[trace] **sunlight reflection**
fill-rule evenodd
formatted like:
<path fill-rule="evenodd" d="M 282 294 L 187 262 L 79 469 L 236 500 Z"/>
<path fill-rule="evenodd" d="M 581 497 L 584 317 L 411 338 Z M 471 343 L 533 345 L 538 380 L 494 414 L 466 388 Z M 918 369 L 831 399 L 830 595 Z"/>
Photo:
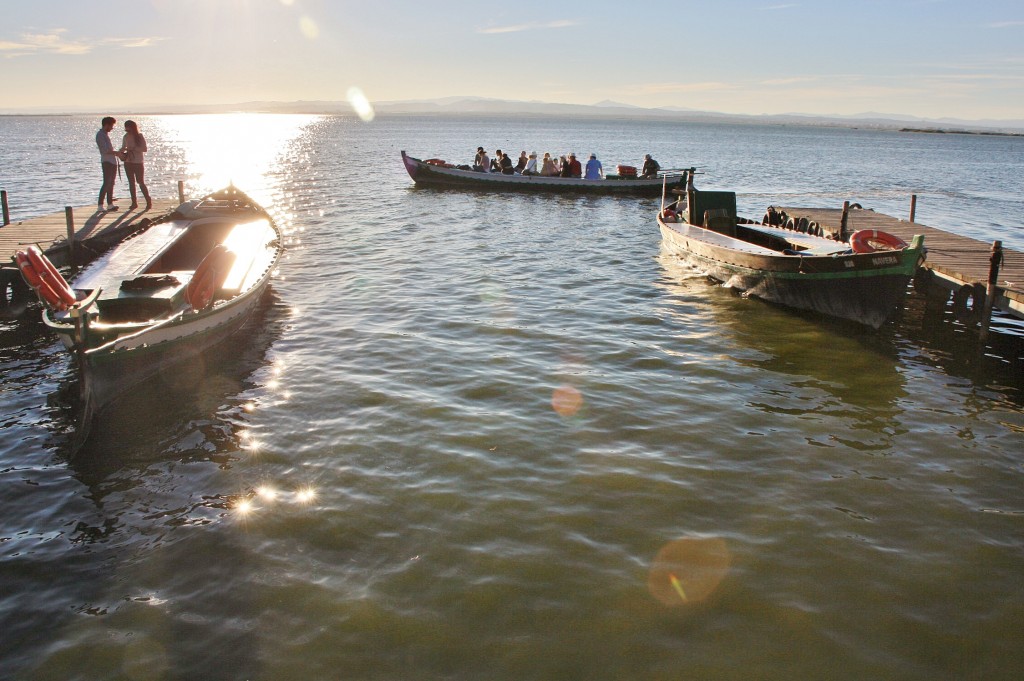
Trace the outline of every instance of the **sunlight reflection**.
<path fill-rule="evenodd" d="M 165 131 L 167 143 L 180 147 L 188 165 L 186 171 L 190 177 L 190 194 L 195 190 L 201 193 L 222 188 L 232 183 L 263 204 L 273 203 L 268 187 L 267 177 L 289 163 L 289 147 L 303 132 L 306 127 L 321 118 L 313 115 L 236 113 L 232 114 L 171 115 L 155 117 Z"/>
<path fill-rule="evenodd" d="M 296 493 L 297 500 L 301 503 L 309 503 L 313 501 L 316 497 L 316 491 L 312 488 L 308 487 L 300 490 Z"/>
<path fill-rule="evenodd" d="M 262 485 L 256 489 L 256 494 L 261 498 L 267 501 L 274 501 L 277 496 L 277 490 L 267 485 Z"/>

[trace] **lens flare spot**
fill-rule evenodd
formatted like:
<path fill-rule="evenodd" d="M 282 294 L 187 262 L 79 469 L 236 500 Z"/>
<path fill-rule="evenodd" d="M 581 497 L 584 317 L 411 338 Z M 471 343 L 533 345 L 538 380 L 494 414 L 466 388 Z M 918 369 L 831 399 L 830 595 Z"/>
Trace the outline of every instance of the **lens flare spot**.
<path fill-rule="evenodd" d="M 580 391 L 571 386 L 563 385 L 554 390 L 551 402 L 554 411 L 563 417 L 571 417 L 577 414 L 583 403 L 584 399 Z"/>
<path fill-rule="evenodd" d="M 725 541 L 720 538 L 683 537 L 665 545 L 656 556 L 649 571 L 648 589 L 655 598 L 667 606 L 681 606 L 703 601 L 713 593 L 727 573 L 731 562 L 731 556 Z"/>
<path fill-rule="evenodd" d="M 240 514 L 244 516 L 250 514 L 253 510 L 253 502 L 249 499 L 242 499 L 236 503 L 235 510 Z"/>
<path fill-rule="evenodd" d="M 315 490 L 307 487 L 300 490 L 296 493 L 296 497 L 299 502 L 305 504 L 311 503 L 316 498 L 317 494 Z"/>
<path fill-rule="evenodd" d="M 371 122 L 375 117 L 375 112 L 372 105 L 369 100 L 360 88 L 353 86 L 347 90 L 346 98 L 359 118 L 365 122 Z"/>
<path fill-rule="evenodd" d="M 276 489 L 267 485 L 263 485 L 256 489 L 256 494 L 261 498 L 267 501 L 274 501 L 278 495 Z"/>
<path fill-rule="evenodd" d="M 304 15 L 299 19 L 299 26 L 300 30 L 305 37 L 310 40 L 313 40 L 317 38 L 319 34 L 319 28 L 315 21 L 309 17 Z"/>

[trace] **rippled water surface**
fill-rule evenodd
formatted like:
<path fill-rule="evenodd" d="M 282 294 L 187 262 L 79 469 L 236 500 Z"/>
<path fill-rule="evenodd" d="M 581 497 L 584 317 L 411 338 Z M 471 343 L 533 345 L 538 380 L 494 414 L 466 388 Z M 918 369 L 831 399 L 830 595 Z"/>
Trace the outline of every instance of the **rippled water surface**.
<path fill-rule="evenodd" d="M 653 153 L 664 166 L 701 165 L 703 187 L 738 190 L 741 211 L 758 218 L 769 203 L 839 207 L 846 199 L 901 217 L 918 194 L 918 221 L 1024 250 L 1024 138 L 613 121 L 393 118 L 366 124 L 351 118 L 283 116 L 139 117 L 150 146 L 147 171 L 153 193 L 172 197 L 183 179 L 191 196 L 233 181 L 272 209 L 288 232 L 288 250 L 268 300 L 245 334 L 179 371 L 167 373 L 120 404 L 77 457 L 67 455 L 74 424 L 72 365 L 35 317 L 0 325 L 0 676 L 17 679 L 1015 679 L 1024 677 L 1024 401 L 1015 326 L 1005 328 L 1010 351 L 979 358 L 970 332 L 947 319 L 934 320 L 913 297 L 902 319 L 876 332 L 781 310 L 708 283 L 661 250 L 653 199 L 501 195 L 414 189 L 398 153 L 466 162 L 477 147 L 598 154 L 608 167 Z M 0 178 L 15 220 L 92 202 L 99 183 L 92 118 L 0 118 Z"/>

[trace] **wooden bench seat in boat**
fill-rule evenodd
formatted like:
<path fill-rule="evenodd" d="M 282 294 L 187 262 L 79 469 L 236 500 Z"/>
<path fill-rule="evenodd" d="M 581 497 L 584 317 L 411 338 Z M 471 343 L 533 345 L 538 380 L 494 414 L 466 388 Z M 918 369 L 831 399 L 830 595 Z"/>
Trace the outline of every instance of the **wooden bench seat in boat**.
<path fill-rule="evenodd" d="M 849 252 L 850 247 L 847 243 L 825 238 L 772 226 L 756 224 L 747 224 L 742 227 L 748 230 L 758 232 L 774 238 L 786 241 L 794 246 L 794 250 L 798 250 L 804 255 L 823 256 Z"/>

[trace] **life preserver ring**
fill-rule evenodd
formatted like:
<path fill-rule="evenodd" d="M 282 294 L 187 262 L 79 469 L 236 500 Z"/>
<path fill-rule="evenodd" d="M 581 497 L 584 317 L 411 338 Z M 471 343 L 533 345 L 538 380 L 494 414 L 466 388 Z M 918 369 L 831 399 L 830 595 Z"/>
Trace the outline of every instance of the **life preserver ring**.
<path fill-rule="evenodd" d="M 67 282 L 46 256 L 35 246 L 29 246 L 26 250 L 18 251 L 15 256 L 15 260 L 24 279 L 36 292 L 42 302 L 52 309 L 60 311 L 66 310 L 77 302 L 75 294 Z"/>
<path fill-rule="evenodd" d="M 667 209 L 662 212 L 662 217 L 664 221 L 670 221 L 675 222 L 677 217 L 677 213 L 671 209 Z"/>
<path fill-rule="evenodd" d="M 236 257 L 224 244 L 217 244 L 207 255 L 195 271 L 185 290 L 185 300 L 195 311 L 202 311 L 207 309 L 212 305 L 217 290 L 222 284 Z"/>
<path fill-rule="evenodd" d="M 855 253 L 870 253 L 882 250 L 901 250 L 907 248 L 907 244 L 903 240 L 896 236 L 879 230 L 858 230 L 851 235 L 849 241 L 851 247 Z"/>

